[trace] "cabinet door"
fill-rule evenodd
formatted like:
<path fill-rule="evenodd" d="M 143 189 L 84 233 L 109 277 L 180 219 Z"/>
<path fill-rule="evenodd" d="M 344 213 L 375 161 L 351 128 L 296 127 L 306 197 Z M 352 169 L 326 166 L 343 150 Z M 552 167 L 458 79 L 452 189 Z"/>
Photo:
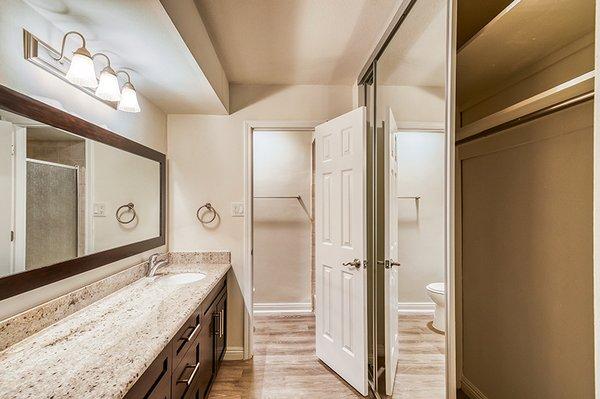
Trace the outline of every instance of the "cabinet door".
<path fill-rule="evenodd" d="M 215 311 L 216 315 L 215 321 L 218 322 L 218 327 L 215 333 L 215 364 L 217 370 L 219 365 L 219 364 L 223 357 L 225 352 L 226 346 L 226 304 L 227 292 L 225 291 L 215 307 Z"/>
<path fill-rule="evenodd" d="M 198 388 L 196 389 L 200 394 L 199 398 L 203 398 L 212 380 L 213 372 L 213 334 L 214 328 L 212 321 L 204 324 L 199 336 L 200 344 L 202 349 L 200 353 L 202 365 L 198 379 Z"/>

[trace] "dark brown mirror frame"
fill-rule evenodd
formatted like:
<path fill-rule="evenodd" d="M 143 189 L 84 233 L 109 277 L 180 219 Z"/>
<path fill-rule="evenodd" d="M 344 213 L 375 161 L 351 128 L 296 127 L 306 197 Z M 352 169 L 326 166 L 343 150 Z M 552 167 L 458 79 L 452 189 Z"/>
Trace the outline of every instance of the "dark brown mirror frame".
<path fill-rule="evenodd" d="M 37 121 L 110 146 L 159 162 L 160 166 L 160 232 L 158 237 L 75 258 L 48 266 L 19 273 L 0 278 L 0 300 L 8 298 L 81 273 L 143 252 L 165 244 L 166 214 L 166 158 L 164 154 L 105 129 L 6 87 L 0 84 L 0 108 Z"/>

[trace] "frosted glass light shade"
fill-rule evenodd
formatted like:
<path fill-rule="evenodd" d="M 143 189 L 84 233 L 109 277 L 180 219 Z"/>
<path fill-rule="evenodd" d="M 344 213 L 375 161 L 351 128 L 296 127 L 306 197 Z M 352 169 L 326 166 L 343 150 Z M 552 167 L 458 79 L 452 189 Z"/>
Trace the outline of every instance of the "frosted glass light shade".
<path fill-rule="evenodd" d="M 136 91 L 131 83 L 125 83 L 121 95 L 121 99 L 117 107 L 117 109 L 125 112 L 129 112 L 136 113 L 140 112 L 140 108 L 138 103 Z"/>
<path fill-rule="evenodd" d="M 88 51 L 84 48 L 81 48 L 74 52 L 66 78 L 73 84 L 85 87 L 94 88 L 98 85 L 93 61 Z"/>
<path fill-rule="evenodd" d="M 109 101 L 119 101 L 121 98 L 121 94 L 119 84 L 116 75 L 113 70 L 109 66 L 101 72 L 98 86 L 95 92 L 95 95 L 104 100 Z"/>

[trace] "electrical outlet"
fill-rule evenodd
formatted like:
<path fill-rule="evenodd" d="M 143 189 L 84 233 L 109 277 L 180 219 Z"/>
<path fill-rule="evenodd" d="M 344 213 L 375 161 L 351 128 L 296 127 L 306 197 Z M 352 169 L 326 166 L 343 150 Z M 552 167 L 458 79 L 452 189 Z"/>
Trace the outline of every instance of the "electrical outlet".
<path fill-rule="evenodd" d="M 106 203 L 94 203 L 93 206 L 93 216 L 96 217 L 106 217 Z"/>
<path fill-rule="evenodd" d="M 232 202 L 231 205 L 231 216 L 234 217 L 244 217 L 245 212 L 244 211 L 244 203 L 242 202 Z"/>

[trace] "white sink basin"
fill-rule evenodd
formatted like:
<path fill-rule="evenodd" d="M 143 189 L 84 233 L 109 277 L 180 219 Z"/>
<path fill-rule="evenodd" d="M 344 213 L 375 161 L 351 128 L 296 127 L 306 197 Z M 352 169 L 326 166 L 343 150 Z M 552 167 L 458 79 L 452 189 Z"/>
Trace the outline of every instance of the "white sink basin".
<path fill-rule="evenodd" d="M 170 285 L 179 285 L 188 284 L 200 281 L 206 277 L 206 274 L 202 273 L 180 273 L 176 274 L 172 274 L 161 277 L 158 280 L 158 282 Z"/>

